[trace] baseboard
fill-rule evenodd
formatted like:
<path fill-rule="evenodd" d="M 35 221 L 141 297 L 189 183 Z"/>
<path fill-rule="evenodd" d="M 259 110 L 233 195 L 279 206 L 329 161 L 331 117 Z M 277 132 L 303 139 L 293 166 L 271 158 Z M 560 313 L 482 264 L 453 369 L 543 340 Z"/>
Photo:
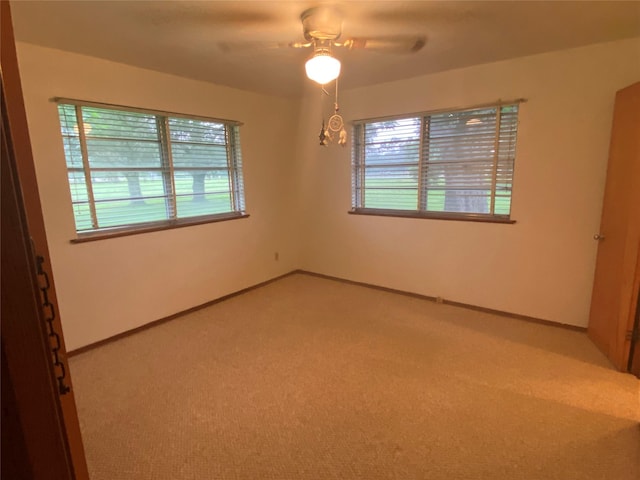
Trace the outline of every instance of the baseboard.
<path fill-rule="evenodd" d="M 289 272 L 259 283 L 231 293 L 196 306 L 187 309 L 140 326 L 84 346 L 67 352 L 67 357 L 71 357 L 118 340 L 156 326 L 182 316 L 199 310 L 247 292 L 264 286 L 291 275 L 300 272 L 299 270 L 293 270 Z"/>
<path fill-rule="evenodd" d="M 67 352 L 68 357 L 74 356 L 156 326 L 182 316 L 196 311 L 269 284 L 294 274 L 302 274 L 359 286 L 430 301 L 436 302 L 437 298 L 435 297 L 377 285 L 364 282 L 360 282 L 300 269 L 296 269 L 284 274 L 212 300 L 135 328 L 112 336 L 107 338 Z M 443 299 L 441 303 L 445 304 L 507 317 L 539 324 L 582 332 L 586 332 L 588 328 L 566 324 L 499 310 Z"/>
<path fill-rule="evenodd" d="M 465 303 L 442 299 L 441 303 L 473 310 L 507 317 L 534 323 L 586 333 L 587 327 L 581 327 L 519 314 Z M 438 301 L 437 297 L 429 296 L 368 283 L 355 281 L 333 276 L 304 270 L 296 270 L 290 273 L 298 273 L 341 282 L 388 292 L 412 297 L 435 302 Z"/>

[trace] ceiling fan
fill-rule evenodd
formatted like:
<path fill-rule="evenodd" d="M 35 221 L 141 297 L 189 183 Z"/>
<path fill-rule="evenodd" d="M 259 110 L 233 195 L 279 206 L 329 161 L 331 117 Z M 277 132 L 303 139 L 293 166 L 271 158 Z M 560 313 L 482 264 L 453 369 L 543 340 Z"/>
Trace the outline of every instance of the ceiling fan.
<path fill-rule="evenodd" d="M 313 54 L 305 65 L 307 76 L 318 83 L 324 84 L 337 78 L 340 73 L 341 62 L 332 55 L 334 48 L 350 50 L 360 49 L 385 53 L 415 53 L 424 47 L 426 40 L 426 36 L 414 35 L 406 35 L 375 37 L 362 37 L 341 39 L 342 32 L 343 14 L 337 9 L 330 6 L 318 6 L 306 10 L 300 15 L 305 42 L 222 42 L 218 44 L 222 50 L 228 52 L 258 49 L 287 48 L 313 48 Z"/>

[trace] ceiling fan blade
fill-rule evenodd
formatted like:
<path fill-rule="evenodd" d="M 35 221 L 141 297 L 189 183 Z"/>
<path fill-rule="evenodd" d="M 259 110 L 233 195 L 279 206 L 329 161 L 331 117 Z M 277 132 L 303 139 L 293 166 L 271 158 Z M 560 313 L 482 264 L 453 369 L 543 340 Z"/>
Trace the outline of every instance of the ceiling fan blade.
<path fill-rule="evenodd" d="M 303 48 L 311 46 L 311 43 L 289 42 L 263 41 L 243 41 L 239 42 L 219 42 L 218 45 L 221 51 L 227 53 L 260 51 L 267 50 L 271 50 L 285 48 Z"/>
<path fill-rule="evenodd" d="M 342 45 L 350 50 L 355 49 L 363 49 L 385 53 L 414 53 L 422 49 L 426 42 L 426 36 L 390 36 L 388 37 L 356 38 L 352 38 L 344 41 Z"/>

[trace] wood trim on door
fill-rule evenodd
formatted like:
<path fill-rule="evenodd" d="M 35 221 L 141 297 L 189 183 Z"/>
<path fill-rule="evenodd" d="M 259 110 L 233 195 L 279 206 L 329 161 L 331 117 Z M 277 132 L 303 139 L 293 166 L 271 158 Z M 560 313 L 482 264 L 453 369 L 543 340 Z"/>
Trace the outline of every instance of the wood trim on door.
<path fill-rule="evenodd" d="M 2 300 L 1 307 L 2 325 L 1 336 L 3 369 L 2 450 L 2 478 L 46 479 L 53 478 L 63 480 L 74 478 L 58 394 L 54 384 L 54 374 L 40 301 L 34 259 L 26 223 L 10 134 L 7 124 L 4 89 L 0 86 L 2 105 L 1 138 L 2 144 L 0 178 L 1 182 L 1 261 L 2 281 L 0 285 Z M 10 463 L 5 459 L 8 454 L 12 455 Z M 12 429 L 10 435 L 4 429 Z M 5 398 L 10 401 L 5 406 Z"/>
<path fill-rule="evenodd" d="M 15 174 L 18 182 L 16 186 L 20 201 L 20 207 L 24 209 L 25 217 L 24 225 L 34 253 L 45 258 L 41 268 L 48 274 L 50 282 L 48 297 L 55 311 L 54 330 L 60 335 L 60 359 L 66 368 L 67 376 L 66 383 L 71 389 L 69 394 L 58 396 L 62 413 L 62 424 L 67 438 L 76 480 L 89 480 L 71 379 L 66 357 L 66 351 L 60 318 L 54 278 L 48 246 L 29 134 L 18 65 L 9 0 L 0 0 L 0 56 L 3 92 L 3 110 L 7 113 L 3 119 L 5 132 L 11 141 L 13 158 L 15 159 Z M 13 360 L 8 357 L 9 367 Z M 35 265 L 28 265 L 32 270 Z M 19 381 L 18 377 L 11 380 Z M 5 234 L 3 230 L 3 242 Z"/>

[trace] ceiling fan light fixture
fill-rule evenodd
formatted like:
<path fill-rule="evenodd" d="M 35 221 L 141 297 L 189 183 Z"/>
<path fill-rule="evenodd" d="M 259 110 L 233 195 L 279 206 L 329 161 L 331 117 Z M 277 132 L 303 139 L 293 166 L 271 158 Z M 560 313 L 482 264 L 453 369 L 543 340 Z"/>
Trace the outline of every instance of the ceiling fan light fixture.
<path fill-rule="evenodd" d="M 337 78 L 340 74 L 341 64 L 339 60 L 332 56 L 327 52 L 317 52 L 305 63 L 305 68 L 308 78 L 318 83 L 323 85 Z"/>

